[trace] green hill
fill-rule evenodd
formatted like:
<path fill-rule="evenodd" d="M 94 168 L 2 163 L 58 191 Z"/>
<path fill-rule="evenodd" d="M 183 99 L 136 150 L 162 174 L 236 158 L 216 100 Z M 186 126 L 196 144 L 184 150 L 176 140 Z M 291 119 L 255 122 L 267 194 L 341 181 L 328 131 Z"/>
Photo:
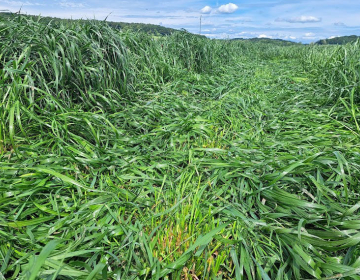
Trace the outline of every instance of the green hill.
<path fill-rule="evenodd" d="M 360 36 L 352 35 L 350 36 L 344 36 L 327 39 L 323 39 L 316 42 L 315 44 L 322 45 L 344 45 L 344 44 L 356 42 L 360 37 Z"/>

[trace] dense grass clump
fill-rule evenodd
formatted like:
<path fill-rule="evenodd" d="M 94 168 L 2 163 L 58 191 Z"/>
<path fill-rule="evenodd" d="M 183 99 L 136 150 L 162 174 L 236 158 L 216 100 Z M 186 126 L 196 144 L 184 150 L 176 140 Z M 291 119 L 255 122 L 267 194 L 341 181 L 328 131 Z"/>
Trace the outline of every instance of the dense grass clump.
<path fill-rule="evenodd" d="M 358 43 L 341 47 L 307 46 L 296 45 L 282 46 L 261 42 L 211 40 L 182 31 L 163 37 L 112 29 L 105 23 L 90 21 L 46 22 L 16 15 L 13 19 L 0 19 L 0 279 L 304 279 L 360 279 L 360 179 Z"/>

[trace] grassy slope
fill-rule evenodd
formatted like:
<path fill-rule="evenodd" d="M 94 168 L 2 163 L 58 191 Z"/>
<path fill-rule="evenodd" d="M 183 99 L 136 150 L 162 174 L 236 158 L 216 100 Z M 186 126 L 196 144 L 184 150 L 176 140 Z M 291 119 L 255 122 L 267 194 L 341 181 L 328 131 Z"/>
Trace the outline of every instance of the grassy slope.
<path fill-rule="evenodd" d="M 7 49 L 2 45 L 1 98 L 0 227 L 0 273 L 7 279 L 35 279 L 37 275 L 47 276 L 51 279 L 162 279 L 167 276 L 171 279 L 305 279 L 329 277 L 342 273 L 349 279 L 359 279 L 360 258 L 359 241 L 359 131 L 355 124 L 359 113 L 351 94 L 356 78 L 349 79 L 346 88 L 341 74 L 321 76 L 325 63 L 322 59 L 323 50 L 297 46 L 288 48 L 234 41 L 229 47 L 225 43 L 196 40 L 187 34 L 177 35 L 157 42 L 148 37 L 132 34 L 120 35 L 96 24 L 67 41 L 68 36 L 51 37 L 52 30 L 40 45 L 46 48 L 38 50 L 35 39 L 30 53 L 23 46 L 23 35 L 30 32 L 25 28 Z M 235 56 L 221 60 L 198 63 L 197 58 L 207 48 L 219 56 L 235 50 Z M 80 61 L 78 55 L 72 53 L 72 43 L 89 56 Z M 88 36 L 96 43 L 90 50 L 85 43 Z M 344 89 L 340 96 L 332 95 L 340 85 Z M 329 103 L 328 96 L 339 98 L 339 103 Z M 65 56 L 74 69 L 69 69 Z M 127 84 L 121 83 L 126 74 Z M 125 74 L 117 75 L 121 68 Z"/>

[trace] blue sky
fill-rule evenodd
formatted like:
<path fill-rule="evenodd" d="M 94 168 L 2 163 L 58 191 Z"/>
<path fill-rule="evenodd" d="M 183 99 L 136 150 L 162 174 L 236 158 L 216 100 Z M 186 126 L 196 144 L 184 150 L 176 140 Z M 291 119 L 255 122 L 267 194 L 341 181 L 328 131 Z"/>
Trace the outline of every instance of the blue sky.
<path fill-rule="evenodd" d="M 262 37 L 277 38 L 307 43 L 320 39 L 346 35 L 360 35 L 360 1 L 356 0 L 245 0 L 218 1 L 188 0 L 177 1 L 167 0 L 156 1 L 136 0 L 125 1 L 113 0 L 77 0 L 57 0 L 53 1 L 45 0 L 0 0 L 0 10 L 18 11 L 21 6 L 24 13 L 47 16 L 54 16 L 64 18 L 90 18 L 103 19 L 107 16 L 109 21 L 137 22 L 157 24 L 178 29 L 183 28 L 194 33 L 199 33 L 199 20 L 202 15 L 202 34 L 212 38 L 243 38 Z"/>

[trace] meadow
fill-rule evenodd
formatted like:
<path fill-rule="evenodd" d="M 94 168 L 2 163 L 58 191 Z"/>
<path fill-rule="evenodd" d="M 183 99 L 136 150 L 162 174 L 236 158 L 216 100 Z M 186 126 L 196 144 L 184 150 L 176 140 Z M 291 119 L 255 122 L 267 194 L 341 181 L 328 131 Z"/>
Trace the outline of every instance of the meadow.
<path fill-rule="evenodd" d="M 290 45 L 243 41 L 211 40 L 182 31 L 163 37 L 128 30 L 124 32 L 110 27 L 105 22 L 83 21 L 44 23 L 31 17 L 15 16 L 9 19 L 0 19 L 0 279 L 241 279 L 248 280 L 264 279 L 360 279 L 360 50 L 359 42 L 342 46 Z"/>

